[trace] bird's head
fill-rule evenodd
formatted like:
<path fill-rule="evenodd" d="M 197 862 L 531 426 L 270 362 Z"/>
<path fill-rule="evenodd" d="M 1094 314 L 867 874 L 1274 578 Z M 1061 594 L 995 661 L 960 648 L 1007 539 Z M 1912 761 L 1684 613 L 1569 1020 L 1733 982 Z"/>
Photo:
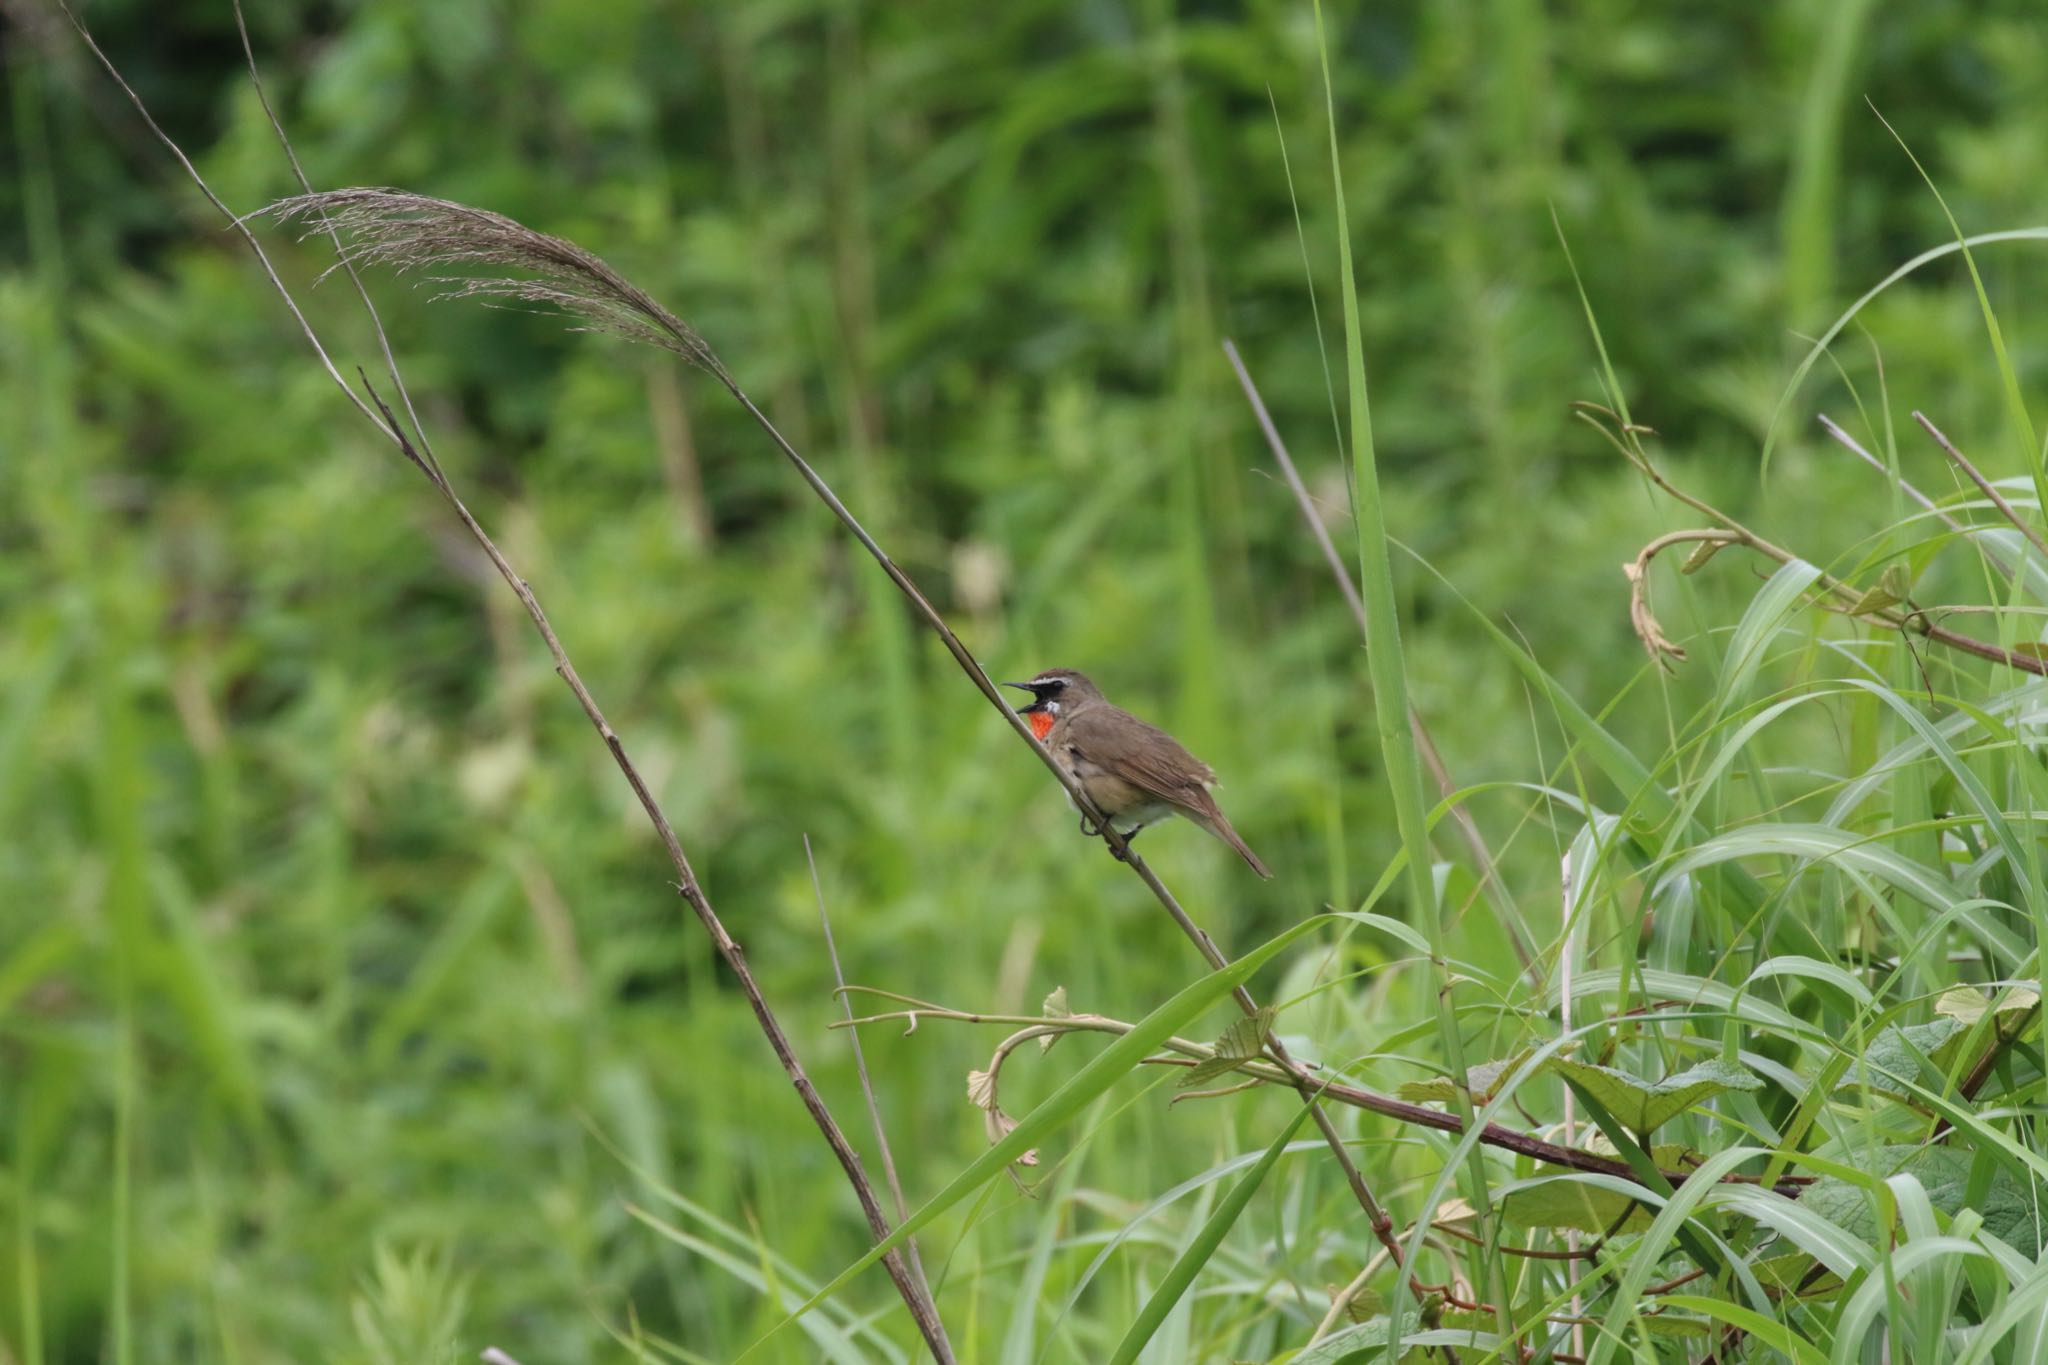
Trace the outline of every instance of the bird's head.
<path fill-rule="evenodd" d="M 1101 700 L 1102 694 L 1086 676 L 1072 669 L 1054 668 L 1043 671 L 1027 682 L 1012 682 L 1003 684 L 1032 694 L 1031 704 L 1018 708 L 1018 713 L 1030 719 L 1034 732 L 1042 738 L 1055 718 L 1090 700 Z"/>

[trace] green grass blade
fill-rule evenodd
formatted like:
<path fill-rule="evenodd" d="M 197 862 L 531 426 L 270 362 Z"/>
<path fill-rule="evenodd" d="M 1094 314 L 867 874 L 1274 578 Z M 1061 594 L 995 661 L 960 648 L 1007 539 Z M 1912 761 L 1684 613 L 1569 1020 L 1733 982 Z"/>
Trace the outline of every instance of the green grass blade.
<path fill-rule="evenodd" d="M 1717 713 L 1743 702 L 1765 658 L 1768 646 L 1789 614 L 1798 606 L 1808 589 L 1821 577 L 1821 569 L 1797 558 L 1779 568 L 1753 598 L 1737 626 L 1728 646 L 1717 702 Z"/>
<path fill-rule="evenodd" d="M 1870 303 L 1908 275 L 1945 256 L 1977 247 L 2015 241 L 2048 241 L 2048 226 L 1977 234 L 1924 251 L 1898 267 L 1852 303 L 1816 341 L 1794 370 L 1767 424 L 1761 456 L 1761 473 L 1768 474 L 1780 422 L 1806 377 L 1839 335 Z"/>
<path fill-rule="evenodd" d="M 1328 62 L 1319 2 L 1316 19 L 1330 129 L 1345 335 L 1352 486 L 1362 594 L 1367 610 L 1368 660 L 1379 745 L 1386 767 L 1401 841 L 1409 859 L 1410 892 L 1416 916 L 1424 920 L 1438 949 L 1442 943 L 1430 871 L 1425 802 L 1419 759 L 1407 721 L 1409 703 L 1389 545 L 1377 470 L 1364 363 L 1363 340 Z M 1447 1041 L 1447 1057 L 1456 1074 L 1463 1074 L 1455 1029 Z"/>
<path fill-rule="evenodd" d="M 1162 1322 L 1192 1284 L 1285 1151 L 1286 1146 L 1312 1111 L 1305 1104 L 1267 1149 L 1257 1164 L 1234 1184 L 1178 1258 L 1125 1333 L 1111 1358 L 1111 1365 L 1131 1365 Z"/>
<path fill-rule="evenodd" d="M 1408 720 L 1410 706 L 1399 625 L 1399 612 L 1377 467 L 1366 381 L 1357 276 L 1353 259 L 1328 48 L 1320 0 L 1315 1 L 1315 28 L 1328 126 L 1344 329 L 1354 523 L 1360 567 L 1360 588 L 1366 609 L 1368 668 L 1372 685 L 1376 729 L 1407 867 L 1413 914 L 1425 923 L 1441 987 L 1436 1002 L 1444 1064 L 1453 1077 L 1467 1073 L 1447 962 L 1445 909 L 1438 905 L 1431 870 L 1427 816 L 1419 756 Z M 1484 1229 L 1492 1223 L 1484 1160 L 1474 1148 L 1467 1163 L 1470 1177 L 1466 1192 Z M 1487 1281 L 1502 1335 L 1512 1332 L 1498 1254 L 1488 1248 Z M 1474 1112 L 1470 1094 L 1461 1087 L 1455 1091 L 1455 1110 L 1469 1126 Z M 1417 1220 L 1417 1239 L 1428 1220 L 1427 1211 Z M 1399 1307 L 1395 1307 L 1392 1331 L 1399 1335 Z"/>
<path fill-rule="evenodd" d="M 1985 1257 L 1989 1254 L 1981 1247 L 1954 1237 L 1934 1237 L 1908 1242 L 1891 1252 L 1891 1274 L 1873 1274 L 1855 1291 L 1838 1319 L 1831 1361 L 1836 1365 L 1850 1365 L 1862 1359 L 1863 1338 L 1875 1323 L 1888 1296 L 1895 1291 L 1897 1284 L 1923 1265 L 1941 1258 L 1958 1256 Z"/>
<path fill-rule="evenodd" d="M 2048 467 L 2044 467 L 2042 450 L 2015 368 L 1966 235 L 1934 181 L 1902 137 L 1873 105 L 1873 112 L 1905 153 L 1938 203 L 1956 239 L 1972 282 L 2001 378 L 2008 412 L 2025 444 L 2025 458 L 2041 509 L 2048 513 Z"/>
<path fill-rule="evenodd" d="M 624 1211 L 658 1235 L 720 1269 L 755 1292 L 780 1301 L 786 1309 L 798 1302 L 799 1288 L 777 1282 L 757 1264 L 663 1220 L 637 1205 L 626 1203 Z M 845 1325 L 823 1314 L 807 1317 L 800 1325 L 826 1360 L 862 1365 L 871 1358 L 852 1342 Z M 870 1343 L 885 1359 L 902 1360 L 902 1354 L 877 1336 Z"/>
<path fill-rule="evenodd" d="M 1733 1147 L 1716 1154 L 1690 1173 L 1686 1183 L 1668 1197 L 1666 1203 L 1635 1246 L 1627 1269 L 1616 1289 L 1614 1302 L 1630 1314 L 1643 1302 L 1643 1292 L 1658 1271 L 1664 1249 L 1674 1240 L 1681 1242 L 1701 1265 L 1713 1265 L 1722 1259 L 1708 1232 L 1693 1223 L 1693 1218 L 1717 1181 L 1743 1162 L 1768 1154 L 1757 1147 Z M 1749 1268 L 1738 1260 L 1729 1264 L 1747 1296 L 1763 1310 L 1771 1303 Z M 1589 1365 L 1602 1365 L 1616 1351 L 1617 1337 L 1605 1335 L 1589 1357 Z M 1616 1143 L 1626 1155 L 1628 1143 Z"/>
<path fill-rule="evenodd" d="M 1787 1356 L 1798 1365 L 1827 1365 L 1827 1357 L 1814 1345 L 1779 1321 L 1725 1300 L 1691 1295 L 1676 1294 L 1661 1297 L 1660 1302 L 1668 1308 L 1699 1313 L 1724 1322 L 1745 1332 L 1762 1344 Z"/>

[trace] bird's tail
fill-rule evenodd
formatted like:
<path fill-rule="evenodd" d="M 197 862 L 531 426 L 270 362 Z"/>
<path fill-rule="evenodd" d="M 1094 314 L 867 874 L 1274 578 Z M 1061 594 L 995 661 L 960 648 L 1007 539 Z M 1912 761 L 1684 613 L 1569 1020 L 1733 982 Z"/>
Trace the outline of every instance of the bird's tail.
<path fill-rule="evenodd" d="M 1271 879 L 1273 875 L 1270 871 L 1237 833 L 1212 798 L 1204 802 L 1206 808 L 1194 813 L 1195 820 L 1213 835 L 1236 851 L 1252 870 L 1263 879 Z"/>

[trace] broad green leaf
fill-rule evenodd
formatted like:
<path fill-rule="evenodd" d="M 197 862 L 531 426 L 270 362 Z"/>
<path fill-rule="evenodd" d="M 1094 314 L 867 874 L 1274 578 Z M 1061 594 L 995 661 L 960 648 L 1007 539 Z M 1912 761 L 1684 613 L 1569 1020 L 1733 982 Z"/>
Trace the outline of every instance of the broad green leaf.
<path fill-rule="evenodd" d="M 1680 1198 L 1680 1192 L 1654 1162 L 1649 1150 L 1612 1114 L 1591 1089 L 1567 1077 L 1581 1108 L 1620 1154 L 1644 1193 L 1627 1190 L 1625 1184 L 1615 1184 L 1636 1197 L 1655 1200 L 1661 1211 L 1644 1236 L 1661 1233 L 1666 1240 L 1675 1238 L 1697 1265 L 1718 1272 L 1726 1265 L 1716 1242 L 1705 1229 L 1683 1218 L 1673 1222 L 1664 1216 Z M 1697 1201 L 1697 1186 L 1688 1186 L 1682 1200 L 1688 1208 Z M 1584 1175 L 1583 1180 L 1616 1182 L 1616 1177 Z M 1759 1285 L 1753 1295 L 1761 1307 L 1765 1300 Z M 1707 1166 L 1726 1161 L 1726 1153 L 1711 1159 Z M 1701 1182 L 1713 1181 L 1717 1176 L 1702 1174 Z"/>
<path fill-rule="evenodd" d="M 1615 1069 L 1567 1058 L 1552 1058 L 1549 1067 L 1589 1091 L 1630 1133 L 1644 1134 L 1710 1098 L 1730 1090 L 1757 1090 L 1763 1082 L 1745 1067 L 1719 1059 L 1709 1060 L 1658 1082 L 1648 1082 Z"/>
<path fill-rule="evenodd" d="M 1215 1052 L 1217 1057 L 1237 1061 L 1251 1060 L 1262 1055 L 1266 1037 L 1272 1027 L 1276 1012 L 1274 1006 L 1268 1005 L 1257 1009 L 1253 1015 L 1242 1018 L 1232 1023 L 1216 1041 Z"/>
<path fill-rule="evenodd" d="M 1895 563 L 1886 568 L 1879 583 L 1863 592 L 1853 603 L 1840 609 L 1849 615 L 1859 615 L 1886 610 L 1906 600 L 1910 593 L 1910 578 L 1902 565 Z"/>
<path fill-rule="evenodd" d="M 1042 1004 L 1041 1012 L 1047 1019 L 1062 1019 L 1071 1018 L 1073 1013 L 1069 1004 L 1065 986 L 1057 987 L 1046 996 Z M 1049 1052 L 1053 1045 L 1063 1037 L 1065 1033 L 1049 1033 L 1037 1039 L 1042 1056 Z"/>
<path fill-rule="evenodd" d="M 1926 1024 L 1885 1027 L 1875 1038 L 1843 1078 L 1842 1086 L 1867 1089 L 1911 1102 L 1913 1095 L 1904 1082 L 1920 1078 L 1923 1055 L 1939 1070 L 1945 1073 L 1970 1028 L 1956 1018 L 1940 1017 Z"/>
<path fill-rule="evenodd" d="M 1366 1287 L 1358 1290 L 1345 1301 L 1344 1310 L 1347 1320 L 1353 1323 L 1363 1323 L 1381 1314 L 1385 1308 L 1384 1297 L 1377 1289 Z M 1333 1304 L 1343 1292 L 1343 1286 L 1329 1286 Z"/>
<path fill-rule="evenodd" d="M 1312 1106 L 1304 1103 L 1252 1169 L 1239 1178 L 1187 1245 L 1125 1333 L 1111 1358 L 1111 1365 L 1131 1365 L 1226 1236 L 1312 1110 Z M 1270 1008 L 1258 1012 L 1270 1016 Z"/>
<path fill-rule="evenodd" d="M 1883 1179 L 1901 1173 L 1911 1174 L 1924 1189 L 1933 1208 L 1951 1217 L 1964 1207 L 1973 1155 L 1949 1146 L 1891 1146 L 1880 1149 L 1872 1174 Z M 2034 1256 L 2048 1246 L 2045 1236 L 2042 1203 L 2048 1200 L 2048 1190 L 2035 1181 L 2033 1189 L 2004 1165 L 1993 1173 L 1988 1191 L 1975 1206 L 1991 1235 Z M 1866 1243 L 1876 1243 L 1876 1213 L 1870 1196 L 1856 1185 L 1836 1177 L 1822 1177 L 1806 1189 L 1799 1202 Z"/>
<path fill-rule="evenodd" d="M 1177 1084 L 1184 1089 L 1203 1084 L 1239 1067 L 1242 1063 L 1260 1057 L 1276 1016 L 1275 1008 L 1270 1005 L 1258 1008 L 1253 1015 L 1241 1018 L 1230 1025 L 1214 1044 L 1214 1056 L 1203 1060 L 1185 1072 Z"/>
<path fill-rule="evenodd" d="M 1235 1059 L 1211 1057 L 1199 1061 L 1192 1067 L 1185 1069 L 1176 1083 L 1179 1089 L 1189 1089 L 1209 1083 L 1238 1068 L 1242 1064 Z"/>
<path fill-rule="evenodd" d="M 790 1324 L 1006 1168 L 1080 1113 L 1089 1102 L 1138 1067 L 1145 1056 L 1236 988 L 1293 943 L 1332 919 L 1318 914 L 1262 944 L 1234 962 L 1183 989 L 1108 1046 L 892 1232 L 738 1357 L 745 1360 Z"/>
<path fill-rule="evenodd" d="M 1639 1187 L 1623 1178 L 1586 1173 L 1540 1177 L 1510 1185 L 1502 1193 L 1502 1219 L 1511 1226 L 1528 1229 L 1573 1228 L 1596 1235 L 1616 1235 L 1638 1232 L 1649 1226 L 1656 1209 L 1641 1202 Z M 1687 1153 L 1681 1144 L 1652 1147 L 1651 1156 L 1660 1168 L 1674 1169 Z"/>

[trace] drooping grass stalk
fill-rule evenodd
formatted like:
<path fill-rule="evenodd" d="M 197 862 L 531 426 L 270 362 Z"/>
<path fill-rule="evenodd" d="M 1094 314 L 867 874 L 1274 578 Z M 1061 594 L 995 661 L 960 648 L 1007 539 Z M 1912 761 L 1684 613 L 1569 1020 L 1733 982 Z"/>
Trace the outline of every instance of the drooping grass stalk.
<path fill-rule="evenodd" d="M 713 375 L 761 427 L 814 491 L 879 564 L 976 685 L 1084 809 L 1093 810 L 1073 777 L 1055 765 L 950 626 L 796 449 L 742 390 L 699 334 L 598 258 L 573 243 L 534 232 L 509 218 L 457 204 L 389 191 L 349 190 L 301 196 L 272 210 L 330 236 L 338 226 L 360 236 L 343 255 L 345 268 L 373 262 L 405 267 L 454 263 L 515 268 L 532 276 L 468 275 L 448 281 L 457 295 L 515 299 L 561 309 L 592 327 L 672 350 Z M 228 214 L 305 333 L 323 367 L 348 396 L 435 486 L 524 607 L 586 716 L 598 730 L 656 829 L 679 875 L 679 888 L 745 989 L 759 1022 L 851 1181 L 878 1238 L 887 1227 L 860 1166 L 783 1037 L 738 948 L 718 921 L 668 821 L 572 665 L 530 588 L 457 496 L 430 453 L 414 443 L 374 389 L 367 402 L 346 383 L 243 219 Z M 1377 1236 L 1387 1241 L 1390 1225 L 1329 1117 L 1312 1096 L 1317 1080 L 1269 1033 L 1265 1048 L 1290 1074 Z M 1235 969 L 1145 864 L 1102 819 L 1097 822 L 1106 843 L 1136 871 L 1217 972 L 1235 983 L 1235 1001 L 1247 1015 L 1258 1012 Z M 938 1359 L 951 1359 L 936 1320 L 892 1243 L 878 1251 Z M 229 213 L 177 146 L 162 132 L 95 45 L 92 50 L 212 203 Z"/>
<path fill-rule="evenodd" d="M 346 396 L 432 485 L 521 604 L 547 648 L 557 672 L 600 737 L 660 839 L 678 878 L 675 886 L 739 982 L 765 1038 L 853 1188 L 873 1233 L 882 1238 L 890 1227 L 858 1158 L 801 1064 L 754 977 L 739 944 L 729 935 L 696 875 L 679 838 L 621 740 L 582 681 L 532 589 L 469 510 L 421 439 L 417 444 L 361 372 L 368 400 L 348 384 L 245 220 L 228 209 L 177 143 L 169 137 L 77 16 L 60 0 L 64 12 L 97 61 L 125 94 L 150 131 L 184 169 L 191 181 L 242 237 L 298 325 L 321 366 Z M 538 240 L 545 280 L 527 283 L 528 292 L 558 306 L 580 308 L 592 324 L 656 342 L 719 374 L 723 369 L 701 339 L 596 258 L 559 239 L 541 238 L 507 219 L 471 210 L 464 220 L 475 235 L 455 245 L 472 259 L 489 260 L 517 246 L 531 252 Z M 954 1358 L 935 1307 L 893 1245 L 881 1258 L 935 1359 L 945 1365 Z M 334 234 L 326 201 L 313 196 L 302 209 L 316 231 Z M 121 1343 L 125 1311 L 116 1318 L 117 1348 Z M 117 1349 L 117 1365 L 129 1365 L 129 1355 Z M 393 361 L 393 382 L 406 398 Z M 133 875 L 140 886 L 142 874 L 139 858 Z"/>
<path fill-rule="evenodd" d="M 1315 1 L 1315 20 L 1328 130 L 1339 252 L 1339 279 L 1345 335 L 1354 521 L 1369 635 L 1367 652 L 1377 731 L 1401 841 L 1406 854 L 1411 913 L 1422 921 L 1429 940 L 1439 985 L 1436 1012 L 1444 1065 L 1451 1076 L 1457 1114 L 1469 1128 L 1474 1116 L 1448 958 L 1447 929 L 1432 879 L 1425 804 L 1418 753 L 1408 722 L 1410 708 L 1399 626 L 1399 612 L 1378 477 L 1366 383 L 1363 340 L 1327 40 L 1320 0 Z M 1467 1195 L 1490 1242 L 1493 1221 L 1485 1160 L 1475 1144 L 1469 1149 Z M 1505 1280 L 1498 1254 L 1487 1246 L 1485 1279 L 1502 1335 L 1512 1335 Z M 1417 1215 L 1405 1258 L 1412 1263 L 1432 1216 L 1427 1209 Z M 1399 1296 L 1394 1297 L 1389 1340 L 1399 1340 L 1401 1317 Z"/>

